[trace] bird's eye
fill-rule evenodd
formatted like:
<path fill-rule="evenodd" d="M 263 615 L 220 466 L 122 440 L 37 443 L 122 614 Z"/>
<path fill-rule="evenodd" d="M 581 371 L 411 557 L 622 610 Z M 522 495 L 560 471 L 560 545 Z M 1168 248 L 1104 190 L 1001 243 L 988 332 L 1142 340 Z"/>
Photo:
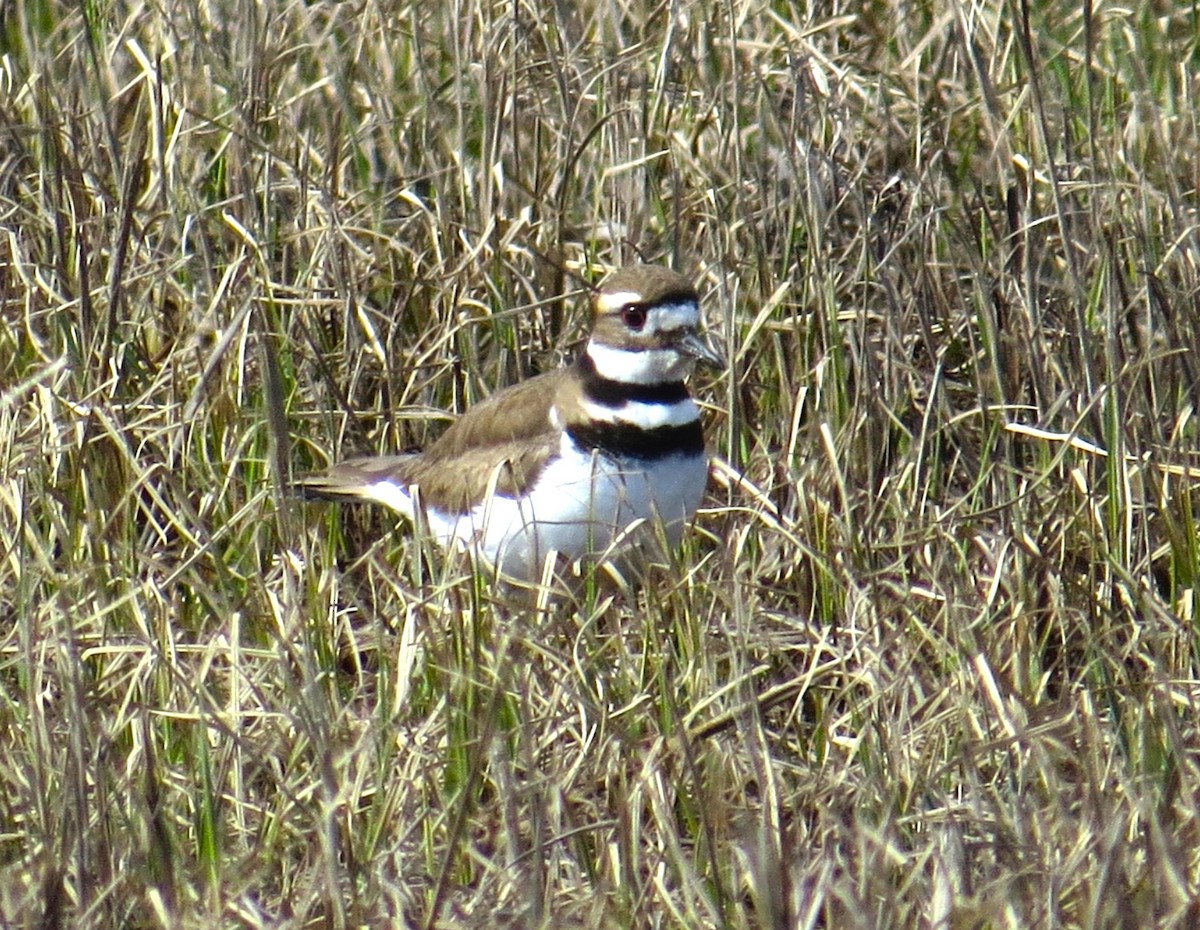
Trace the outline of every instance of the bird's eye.
<path fill-rule="evenodd" d="M 647 317 L 647 312 L 644 305 L 636 303 L 630 303 L 621 308 L 621 318 L 624 324 L 629 328 L 635 331 L 640 331 L 646 323 Z"/>

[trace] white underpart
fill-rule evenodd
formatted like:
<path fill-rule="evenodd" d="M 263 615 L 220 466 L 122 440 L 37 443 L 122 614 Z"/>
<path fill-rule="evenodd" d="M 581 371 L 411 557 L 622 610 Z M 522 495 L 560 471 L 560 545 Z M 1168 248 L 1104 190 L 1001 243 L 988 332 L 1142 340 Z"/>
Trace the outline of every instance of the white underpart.
<path fill-rule="evenodd" d="M 588 419 L 599 422 L 628 424 L 647 429 L 653 429 L 666 426 L 682 426 L 696 421 L 699 416 L 699 409 L 690 397 L 671 404 L 628 401 L 617 407 L 609 407 L 585 400 L 582 405 L 584 413 Z"/>
<path fill-rule="evenodd" d="M 600 554 L 634 521 L 649 521 L 634 537 L 653 541 L 661 531 L 670 546 L 678 543 L 685 526 L 698 509 L 707 479 L 707 456 L 680 455 L 630 466 L 578 449 L 565 433 L 561 441 L 561 455 L 546 467 L 525 499 L 494 496 L 462 515 L 449 514 L 427 507 L 424 520 L 437 543 L 470 551 L 508 577 L 528 581 L 539 579 L 546 555 L 554 551 L 572 560 Z M 396 485 L 385 482 L 376 486 L 376 499 L 404 513 L 412 512 L 412 494 Z"/>

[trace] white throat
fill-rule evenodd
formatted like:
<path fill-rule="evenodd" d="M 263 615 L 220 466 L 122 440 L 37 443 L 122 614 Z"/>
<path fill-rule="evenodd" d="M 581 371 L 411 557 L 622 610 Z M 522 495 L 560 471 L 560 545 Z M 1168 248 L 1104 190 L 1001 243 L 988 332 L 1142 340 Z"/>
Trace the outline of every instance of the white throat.
<path fill-rule="evenodd" d="M 691 371 L 694 366 L 694 359 L 685 356 L 675 349 L 651 349 L 639 351 L 617 348 L 591 340 L 585 350 L 599 375 L 603 378 L 617 382 L 633 384 L 661 384 L 683 380 Z"/>

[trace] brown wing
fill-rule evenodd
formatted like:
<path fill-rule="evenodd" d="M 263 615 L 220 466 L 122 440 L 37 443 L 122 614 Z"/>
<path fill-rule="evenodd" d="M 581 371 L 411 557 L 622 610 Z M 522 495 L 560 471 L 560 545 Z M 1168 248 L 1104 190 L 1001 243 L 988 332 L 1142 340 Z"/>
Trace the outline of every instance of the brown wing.
<path fill-rule="evenodd" d="M 521 494 L 536 480 L 550 455 L 558 450 L 559 433 L 550 420 L 551 410 L 566 373 L 566 369 L 559 369 L 532 378 L 503 390 L 470 408 L 453 423 L 444 434 L 406 469 L 406 477 L 419 487 L 423 504 L 452 512 L 461 512 L 483 499 L 494 481 L 496 494 L 512 497 Z"/>
<path fill-rule="evenodd" d="M 529 379 L 499 392 L 468 409 L 421 456 L 423 462 L 442 462 L 509 444 L 533 441 L 557 433 L 550 421 L 550 411 L 567 369 L 558 369 Z"/>
<path fill-rule="evenodd" d="M 494 482 L 494 493 L 508 497 L 519 496 L 537 479 L 551 454 L 558 449 L 557 435 L 547 435 L 535 441 L 517 441 L 466 450 L 453 459 L 432 459 L 425 455 L 419 457 L 405 472 L 410 483 L 417 485 L 423 506 L 454 513 L 464 512 L 485 499 Z"/>
<path fill-rule="evenodd" d="M 565 371 L 559 369 L 530 379 L 501 391 L 467 410 L 426 452 L 416 455 L 363 457 L 346 460 L 325 472 L 300 478 L 296 484 L 306 494 L 321 498 L 381 500 L 371 487 L 386 480 L 405 487 L 417 484 L 423 505 L 448 512 L 463 512 L 484 498 L 495 480 L 496 494 L 516 497 L 537 479 L 548 457 L 558 449 L 559 434 L 550 421 L 550 411 Z"/>

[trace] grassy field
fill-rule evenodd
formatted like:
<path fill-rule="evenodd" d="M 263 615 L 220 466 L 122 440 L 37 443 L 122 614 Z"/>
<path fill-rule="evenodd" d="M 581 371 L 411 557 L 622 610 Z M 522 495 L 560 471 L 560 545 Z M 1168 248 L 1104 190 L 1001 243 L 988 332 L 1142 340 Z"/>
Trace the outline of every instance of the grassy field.
<path fill-rule="evenodd" d="M 1197 632 L 1200 351 L 1200 11 L 1184 4 L 965 3 L 485 3 L 110 3 L 25 0 L 0 9 L 0 927 L 976 928 L 1193 928 L 1200 919 L 1200 680 Z M 285 494 L 286 477 L 351 453 L 420 447 L 477 398 L 572 356 L 584 331 L 582 284 L 635 257 L 675 265 L 700 283 L 710 326 L 734 363 L 726 376 L 697 378 L 715 463 L 709 498 L 678 564 L 633 596 L 594 592 L 520 611 L 378 510 L 304 505 Z"/>

